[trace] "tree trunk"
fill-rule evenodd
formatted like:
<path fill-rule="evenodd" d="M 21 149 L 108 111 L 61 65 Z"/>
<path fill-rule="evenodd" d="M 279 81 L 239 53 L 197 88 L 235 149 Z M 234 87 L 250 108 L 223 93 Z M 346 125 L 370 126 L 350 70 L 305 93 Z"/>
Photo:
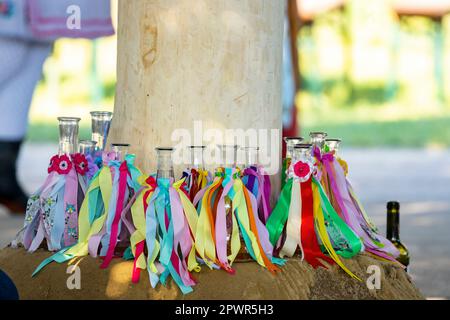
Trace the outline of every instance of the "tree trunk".
<path fill-rule="evenodd" d="M 202 120 L 203 132 L 209 129 L 281 129 L 281 77 L 283 26 L 285 14 L 285 1 L 259 0 L 134 0 L 130 1 L 119 1 L 117 88 L 115 108 L 115 115 L 112 126 L 110 142 L 132 143 L 131 151 L 137 154 L 138 165 L 147 173 L 154 172 L 156 159 L 154 148 L 160 146 L 172 146 L 177 143 L 170 140 L 175 129 L 185 128 L 193 135 L 194 120 Z M 191 140 L 192 144 L 205 144 L 205 141 Z M 276 160 L 280 159 L 280 150 L 276 149 Z M 276 143 L 280 144 L 281 136 Z"/>

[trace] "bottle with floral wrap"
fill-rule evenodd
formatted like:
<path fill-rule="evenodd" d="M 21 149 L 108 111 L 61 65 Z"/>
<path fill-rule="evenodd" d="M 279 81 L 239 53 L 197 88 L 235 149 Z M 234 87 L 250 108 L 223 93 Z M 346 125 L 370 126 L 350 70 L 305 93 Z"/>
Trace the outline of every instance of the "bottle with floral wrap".
<path fill-rule="evenodd" d="M 87 187 L 87 181 L 85 177 L 89 169 L 86 157 L 78 152 L 78 135 L 80 118 L 59 117 L 59 149 L 58 154 L 52 157 L 48 169 L 48 175 L 43 185 L 30 198 L 28 203 L 24 226 L 22 243 L 28 251 L 33 252 L 44 242 L 49 251 L 55 251 L 72 245 L 78 240 L 78 211 L 84 198 Z"/>
<path fill-rule="evenodd" d="M 286 172 L 289 167 L 292 157 L 293 150 L 295 145 L 298 144 L 302 143 L 305 139 L 302 137 L 284 137 L 283 141 L 284 140 L 286 148 L 286 154 L 284 160 L 283 158 L 282 167 L 282 188 L 287 179 Z"/>

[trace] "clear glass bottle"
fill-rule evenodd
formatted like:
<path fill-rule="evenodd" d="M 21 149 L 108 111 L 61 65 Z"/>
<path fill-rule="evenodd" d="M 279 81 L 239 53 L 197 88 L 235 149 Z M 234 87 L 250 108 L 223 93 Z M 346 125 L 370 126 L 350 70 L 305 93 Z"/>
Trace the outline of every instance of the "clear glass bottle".
<path fill-rule="evenodd" d="M 302 144 L 297 144 L 293 147 L 292 158 L 292 162 L 294 163 L 298 161 L 301 161 L 310 163 L 312 160 L 312 149 L 313 145 L 308 143 L 300 143 Z"/>
<path fill-rule="evenodd" d="M 246 147 L 245 150 L 245 166 L 248 167 L 257 167 L 257 166 L 259 163 L 259 147 Z"/>
<path fill-rule="evenodd" d="M 93 156 L 96 150 L 96 146 L 97 142 L 96 141 L 88 140 L 81 140 L 80 139 L 79 144 L 78 152 L 85 155 L 85 156 L 89 155 Z"/>
<path fill-rule="evenodd" d="M 237 165 L 237 153 L 239 146 L 237 145 L 220 145 L 219 148 L 221 156 L 221 165 L 223 168 L 230 167 L 235 168 Z"/>
<path fill-rule="evenodd" d="M 291 159 L 294 146 L 303 142 L 305 138 L 301 137 L 284 137 L 284 141 L 286 145 L 286 157 L 287 159 Z"/>
<path fill-rule="evenodd" d="M 99 111 L 91 111 L 92 129 L 92 140 L 97 142 L 96 149 L 98 151 L 103 151 L 106 145 L 109 132 L 111 123 L 113 116 L 113 112 Z"/>
<path fill-rule="evenodd" d="M 112 144 L 111 145 L 111 149 L 115 154 L 115 160 L 119 161 L 123 161 L 128 153 L 130 146 L 130 144 L 124 143 L 114 143 Z"/>
<path fill-rule="evenodd" d="M 318 147 L 322 150 L 324 146 L 325 140 L 327 136 L 327 133 L 323 132 L 311 132 L 310 135 L 310 142 L 313 146 L 317 146 Z"/>
<path fill-rule="evenodd" d="M 175 148 L 168 147 L 170 148 L 161 147 L 157 147 L 159 148 L 155 148 L 155 149 L 157 153 L 157 179 L 163 178 L 168 179 L 174 179 L 174 170 L 172 156 L 174 149 Z"/>
<path fill-rule="evenodd" d="M 204 159 L 204 151 L 207 147 L 202 145 L 201 146 L 197 146 L 193 145 L 192 146 L 188 146 L 189 152 L 190 150 L 191 162 L 191 169 L 205 170 Z"/>
<path fill-rule="evenodd" d="M 334 151 L 336 155 L 338 153 L 341 142 L 341 139 L 326 139 L 325 142 L 325 151 L 328 152 L 332 152 Z"/>
<path fill-rule="evenodd" d="M 245 168 L 246 168 L 246 147 L 239 147 L 237 150 L 237 160 L 236 167 L 242 170 Z"/>
<path fill-rule="evenodd" d="M 79 121 L 82 119 L 73 117 L 58 117 L 59 125 L 59 155 L 68 154 L 72 154 L 77 152 L 78 148 L 77 143 L 78 145 Z"/>

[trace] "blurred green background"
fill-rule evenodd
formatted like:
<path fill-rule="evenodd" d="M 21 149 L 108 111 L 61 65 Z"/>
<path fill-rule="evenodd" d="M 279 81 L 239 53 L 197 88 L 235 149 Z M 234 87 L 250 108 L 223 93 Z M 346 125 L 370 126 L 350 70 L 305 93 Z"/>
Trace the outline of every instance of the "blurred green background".
<path fill-rule="evenodd" d="M 346 146 L 375 146 L 444 148 L 450 146 L 450 110 L 448 103 L 450 96 L 449 75 L 448 42 L 449 26 L 448 19 L 444 18 L 439 27 L 434 20 L 421 17 L 412 17 L 400 20 L 392 11 L 388 0 L 348 1 L 344 10 L 332 10 L 319 15 L 312 26 L 304 26 L 298 36 L 299 54 L 302 82 L 302 89 L 297 98 L 300 128 L 304 135 L 313 130 L 325 130 L 332 136 L 342 138 Z M 115 90 L 116 40 L 114 36 L 93 42 L 62 39 L 56 43 L 53 56 L 45 63 L 45 74 L 34 97 L 28 139 L 32 141 L 56 141 L 58 136 L 56 117 L 61 115 L 82 116 L 80 138 L 89 138 L 89 122 L 88 112 L 97 109 L 112 110 Z"/>

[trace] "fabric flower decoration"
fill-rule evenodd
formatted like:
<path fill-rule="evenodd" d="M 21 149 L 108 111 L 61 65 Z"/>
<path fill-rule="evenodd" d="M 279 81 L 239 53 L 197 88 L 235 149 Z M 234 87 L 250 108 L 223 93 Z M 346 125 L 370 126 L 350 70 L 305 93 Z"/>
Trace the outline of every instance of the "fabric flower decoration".
<path fill-rule="evenodd" d="M 63 155 L 59 157 L 59 164 L 58 162 L 57 172 L 60 174 L 68 174 L 72 168 L 72 164 L 69 157 L 67 155 Z"/>
<path fill-rule="evenodd" d="M 298 161 L 298 162 L 294 164 L 294 172 L 296 176 L 300 178 L 304 178 L 308 176 L 311 172 L 311 168 L 310 168 L 309 164 L 306 163 L 301 161 Z"/>
<path fill-rule="evenodd" d="M 88 171 L 89 168 L 87 159 L 86 158 L 83 154 L 78 153 L 71 156 L 74 163 L 77 173 L 81 175 L 85 175 Z"/>
<path fill-rule="evenodd" d="M 58 155 L 56 155 L 51 158 L 48 168 L 48 173 L 50 173 L 54 171 L 57 171 L 59 166 L 60 159 Z"/>

